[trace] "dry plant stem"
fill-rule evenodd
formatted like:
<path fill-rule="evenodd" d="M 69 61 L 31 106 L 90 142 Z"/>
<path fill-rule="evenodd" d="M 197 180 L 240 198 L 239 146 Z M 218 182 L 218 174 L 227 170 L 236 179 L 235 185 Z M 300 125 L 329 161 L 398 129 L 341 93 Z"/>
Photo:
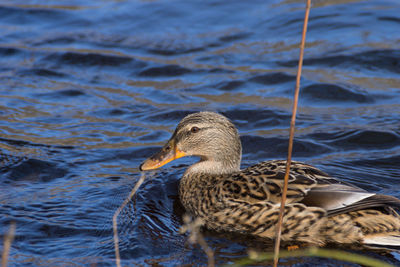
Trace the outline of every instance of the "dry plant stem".
<path fill-rule="evenodd" d="M 297 74 L 296 79 L 296 83 L 292 113 L 290 128 L 289 144 L 288 149 L 288 154 L 287 158 L 285 174 L 284 179 L 284 185 L 281 199 L 281 203 L 279 216 L 276 233 L 274 253 L 274 267 L 278 266 L 279 255 L 280 241 L 284 211 L 284 208 L 286 200 L 288 184 L 288 180 L 291 162 L 292 151 L 295 127 L 295 121 L 297 109 L 299 94 L 300 83 L 301 73 L 303 62 L 303 58 L 305 42 L 309 13 L 311 4 L 311 0 L 307 0 L 304 21 L 302 35 L 299 60 Z"/>
<path fill-rule="evenodd" d="M 16 226 L 15 222 L 11 222 L 8 234 L 5 235 L 4 239 L 4 243 L 2 257 L 2 267 L 6 267 L 8 262 L 8 258 L 11 246 L 12 243 L 14 238 L 16 227 Z"/>
<path fill-rule="evenodd" d="M 143 174 L 142 172 L 140 178 L 132 190 L 129 195 L 122 204 L 116 211 L 114 214 L 113 218 L 113 222 L 114 242 L 115 248 L 116 266 L 121 267 L 120 259 L 119 246 L 119 242 L 117 224 L 117 218 L 120 213 L 126 205 L 131 199 L 135 194 L 138 189 L 143 182 L 145 178 L 144 172 Z"/>
<path fill-rule="evenodd" d="M 186 214 L 183 216 L 183 220 L 184 224 L 180 229 L 180 233 L 182 234 L 186 232 L 190 233 L 189 234 L 189 242 L 193 244 L 197 243 L 201 246 L 202 250 L 206 253 L 208 260 L 208 267 L 215 267 L 214 253 L 212 249 L 210 248 L 202 235 L 200 231 L 200 227 L 205 224 L 204 223 L 201 219 L 197 218 L 193 219 L 190 215 Z"/>
<path fill-rule="evenodd" d="M 214 267 L 215 265 L 214 257 L 214 253 L 212 249 L 209 247 L 207 243 L 204 239 L 200 233 L 197 236 L 197 241 L 198 243 L 206 254 L 208 259 L 208 267 Z"/>

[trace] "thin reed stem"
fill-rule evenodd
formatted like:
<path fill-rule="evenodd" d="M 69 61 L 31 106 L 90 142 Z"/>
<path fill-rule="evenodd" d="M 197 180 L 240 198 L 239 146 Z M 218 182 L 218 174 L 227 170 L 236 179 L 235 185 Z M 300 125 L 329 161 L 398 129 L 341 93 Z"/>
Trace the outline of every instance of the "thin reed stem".
<path fill-rule="evenodd" d="M 302 68 L 305 43 L 307 28 L 309 13 L 311 4 L 311 0 L 307 0 L 306 5 L 303 27 L 298 66 L 295 89 L 294 100 L 292 110 L 292 114 L 290 128 L 290 132 L 288 150 L 288 154 L 286 163 L 286 167 L 284 179 L 284 185 L 281 199 L 281 203 L 279 216 L 276 233 L 274 253 L 274 267 L 278 266 L 279 256 L 280 240 L 281 236 L 282 224 L 287 193 L 289 173 L 290 169 L 292 153 L 295 128 L 295 122 L 297 110 L 299 94 L 301 74 Z"/>
<path fill-rule="evenodd" d="M 184 224 L 180 229 L 180 233 L 183 234 L 186 232 L 190 233 L 189 234 L 189 242 L 193 244 L 197 243 L 198 244 L 199 244 L 202 249 L 206 254 L 208 259 L 208 267 L 215 267 L 214 252 L 208 245 L 206 241 L 201 233 L 200 227 L 204 225 L 204 221 L 199 218 L 192 218 L 190 215 L 186 214 L 183 217 L 183 219 Z"/>
<path fill-rule="evenodd" d="M 214 252 L 208 245 L 204 238 L 200 235 L 198 238 L 198 242 L 199 244 L 202 248 L 205 253 L 206 253 L 208 261 L 208 267 L 215 267 Z"/>
<path fill-rule="evenodd" d="M 129 195 L 122 204 L 116 211 L 114 214 L 113 219 L 113 226 L 115 251 L 116 263 L 117 267 L 121 267 L 120 258 L 119 245 L 119 241 L 117 225 L 117 218 L 123 209 L 125 207 L 135 194 L 136 192 L 143 182 L 145 178 L 145 174 L 143 173 L 142 172 L 140 178 L 134 187 L 131 191 Z"/>
<path fill-rule="evenodd" d="M 5 235 L 4 240 L 3 250 L 2 257 L 2 267 L 6 267 L 8 263 L 8 258 L 13 240 L 15 235 L 16 226 L 15 222 L 11 222 L 10 225 L 10 227 L 8 233 Z"/>

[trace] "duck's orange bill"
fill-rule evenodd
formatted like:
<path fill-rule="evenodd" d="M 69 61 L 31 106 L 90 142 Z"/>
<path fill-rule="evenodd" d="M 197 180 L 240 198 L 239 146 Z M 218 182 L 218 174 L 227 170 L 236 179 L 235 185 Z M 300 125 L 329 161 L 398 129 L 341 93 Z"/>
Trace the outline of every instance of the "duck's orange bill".
<path fill-rule="evenodd" d="M 143 162 L 140 167 L 140 170 L 144 171 L 147 170 L 151 170 L 159 168 L 172 161 L 179 158 L 186 156 L 186 154 L 176 148 L 175 149 L 171 149 L 167 152 L 164 147 L 163 149 Z"/>

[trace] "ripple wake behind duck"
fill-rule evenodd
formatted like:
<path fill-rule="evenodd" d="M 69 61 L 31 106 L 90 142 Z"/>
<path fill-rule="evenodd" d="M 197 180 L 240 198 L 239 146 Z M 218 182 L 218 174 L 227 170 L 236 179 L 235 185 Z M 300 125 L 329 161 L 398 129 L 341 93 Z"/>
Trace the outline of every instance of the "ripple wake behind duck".
<path fill-rule="evenodd" d="M 169 141 L 159 152 L 142 163 L 140 170 L 156 169 L 175 159 L 186 156 L 199 156 L 200 161 L 189 167 L 181 179 L 179 192 L 181 201 L 187 211 L 203 220 L 206 227 L 213 230 L 233 232 L 271 239 L 275 237 L 275 228 L 278 218 L 286 161 L 278 160 L 262 162 L 241 171 L 240 166 L 242 147 L 237 129 L 225 116 L 211 112 L 200 112 L 189 115 L 182 119 Z M 336 179 L 314 167 L 300 162 L 292 162 L 289 179 L 288 195 L 283 222 L 282 241 L 299 241 L 323 245 L 327 243 L 357 244 L 375 247 L 400 248 L 400 216 L 397 211 L 400 207 L 400 200 L 395 197 L 370 193 L 360 188 Z"/>

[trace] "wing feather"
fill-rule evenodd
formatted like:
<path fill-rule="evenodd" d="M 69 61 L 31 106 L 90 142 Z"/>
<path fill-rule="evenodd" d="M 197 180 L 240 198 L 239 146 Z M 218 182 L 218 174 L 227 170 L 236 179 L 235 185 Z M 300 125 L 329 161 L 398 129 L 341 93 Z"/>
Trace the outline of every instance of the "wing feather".
<path fill-rule="evenodd" d="M 358 187 L 334 178 L 313 166 L 298 162 L 293 161 L 291 167 L 288 189 L 288 203 L 301 203 L 311 207 L 319 207 L 324 209 L 328 212 L 328 216 L 371 208 L 392 207 L 397 209 L 400 208 L 400 200 L 394 197 L 372 193 Z M 282 192 L 286 161 L 280 160 L 275 160 L 261 163 L 250 167 L 242 171 L 241 175 L 249 177 L 257 181 L 256 185 L 251 191 L 262 187 L 264 193 L 254 201 L 264 200 L 279 204 Z"/>

